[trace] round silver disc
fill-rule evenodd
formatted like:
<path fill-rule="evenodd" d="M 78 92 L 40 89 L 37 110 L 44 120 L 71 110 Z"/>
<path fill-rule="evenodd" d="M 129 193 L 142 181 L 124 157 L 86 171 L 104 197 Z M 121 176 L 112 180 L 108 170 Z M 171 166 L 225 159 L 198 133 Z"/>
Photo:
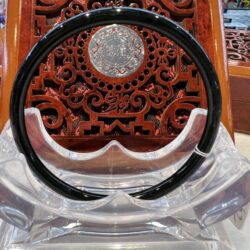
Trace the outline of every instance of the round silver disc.
<path fill-rule="evenodd" d="M 144 45 L 142 40 L 135 31 L 128 27 L 123 25 L 118 25 L 114 24 L 105 27 L 97 31 L 92 37 L 89 46 L 88 51 L 90 58 L 90 60 L 94 67 L 101 73 L 107 76 L 112 77 L 119 78 L 126 77 L 130 75 L 136 71 L 141 65 L 143 63 L 145 51 Z"/>

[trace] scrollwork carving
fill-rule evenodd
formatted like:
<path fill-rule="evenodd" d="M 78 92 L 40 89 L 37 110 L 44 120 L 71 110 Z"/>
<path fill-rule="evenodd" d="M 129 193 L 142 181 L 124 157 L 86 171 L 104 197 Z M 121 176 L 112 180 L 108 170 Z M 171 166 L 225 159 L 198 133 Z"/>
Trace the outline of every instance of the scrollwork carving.
<path fill-rule="evenodd" d="M 36 6 L 36 11 L 39 13 L 48 14 L 46 13 L 56 12 L 66 6 L 70 1 L 71 0 L 37 0 Z"/>
<path fill-rule="evenodd" d="M 184 127 L 189 117 L 191 110 L 196 107 L 205 107 L 201 99 L 204 95 L 202 82 L 197 71 L 196 67 L 183 50 L 169 39 L 145 28 L 128 26 L 138 35 L 143 42 L 145 50 L 145 58 L 141 65 L 135 72 L 128 76 L 114 79 L 103 74 L 93 67 L 88 51 L 91 39 L 102 27 L 84 31 L 69 39 L 56 48 L 40 66 L 39 71 L 32 81 L 27 99 L 27 106 L 38 107 L 41 111 L 45 126 L 51 135 L 57 138 L 66 136 L 74 138 L 96 138 L 100 136 L 114 138 L 115 135 L 119 141 L 119 136 L 156 137 L 161 139 L 176 137 Z M 93 9 L 112 6 L 124 6 L 142 8 L 167 16 L 185 26 L 195 28 L 195 18 L 194 13 L 195 0 L 185 0 L 177 2 L 172 1 L 132 0 L 97 0 L 84 1 L 76 0 L 70 1 L 34 0 L 34 31 L 39 30 L 40 33 L 35 32 L 33 42 L 37 41 L 37 37 L 42 35 L 55 24 L 80 13 Z M 49 12 L 44 11 L 47 5 Z M 149 142 L 148 149 L 152 149 Z"/>
<path fill-rule="evenodd" d="M 249 63 L 250 61 L 250 33 L 249 31 L 245 31 L 229 30 L 225 29 L 227 49 L 228 59 L 234 61 L 239 61 L 245 63 Z"/>

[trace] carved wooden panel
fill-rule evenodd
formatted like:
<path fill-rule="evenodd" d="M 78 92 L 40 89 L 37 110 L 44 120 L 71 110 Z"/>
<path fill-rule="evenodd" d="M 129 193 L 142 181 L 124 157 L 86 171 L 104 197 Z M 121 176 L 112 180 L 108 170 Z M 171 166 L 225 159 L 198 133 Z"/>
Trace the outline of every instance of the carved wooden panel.
<path fill-rule="evenodd" d="M 104 75 L 94 68 L 87 53 L 90 41 L 93 36 L 101 27 L 89 30 L 69 39 L 59 46 L 44 60 L 32 82 L 27 99 L 27 107 L 31 106 L 39 108 L 46 128 L 53 138 L 62 145 L 73 150 L 84 151 L 96 150 L 111 140 L 116 139 L 127 147 L 137 151 L 152 150 L 159 148 L 173 140 L 184 128 L 192 109 L 196 107 L 206 107 L 206 97 L 203 85 L 195 66 L 183 50 L 167 38 L 144 28 L 128 26 L 136 32 L 143 42 L 145 50 L 145 56 L 142 64 L 135 72 L 127 77 L 119 78 L 113 78 Z M 178 1 L 122 0 L 83 1 L 79 0 L 33 0 L 30 47 L 57 23 L 83 12 L 93 9 L 114 6 L 124 6 L 144 8 L 168 17 L 179 23 L 199 40 L 207 50 L 211 57 L 213 57 L 213 47 L 208 42 L 204 43 L 209 36 L 211 25 L 205 12 L 197 14 L 197 10 L 210 5 L 205 1 L 188 0 Z"/>
<path fill-rule="evenodd" d="M 250 111 L 249 98 L 250 100 L 250 88 L 249 84 L 250 80 L 250 31 L 242 30 L 237 30 L 225 29 L 226 38 L 227 52 L 229 62 L 229 66 L 230 82 L 232 94 L 232 109 L 234 125 L 235 130 L 241 132 L 246 133 L 250 133 L 250 122 L 248 118 L 248 115 Z"/>
<path fill-rule="evenodd" d="M 250 33 L 249 31 L 239 30 L 234 30 L 226 29 L 225 32 L 226 36 L 226 40 L 227 52 L 229 61 L 238 62 L 250 67 Z"/>

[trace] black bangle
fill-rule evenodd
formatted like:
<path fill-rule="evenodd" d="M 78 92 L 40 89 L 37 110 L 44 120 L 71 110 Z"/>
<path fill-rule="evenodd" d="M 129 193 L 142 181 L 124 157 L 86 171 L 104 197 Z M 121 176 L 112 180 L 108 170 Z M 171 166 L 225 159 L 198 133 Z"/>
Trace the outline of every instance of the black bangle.
<path fill-rule="evenodd" d="M 62 195 L 72 199 L 88 201 L 102 198 L 106 195 L 92 193 L 78 189 L 68 184 L 61 180 L 49 171 L 44 165 L 34 151 L 29 140 L 26 129 L 24 115 L 25 101 L 28 88 L 34 73 L 44 58 L 57 46 L 68 38 L 79 32 L 98 26 L 113 24 L 126 24 L 139 26 L 148 28 L 168 37 L 185 50 L 196 65 L 204 82 L 207 94 L 208 110 L 205 129 L 196 150 L 192 154 L 185 164 L 171 177 L 156 185 L 144 190 L 130 195 L 136 198 L 143 199 L 156 199 L 167 194 L 181 185 L 198 169 L 205 159 L 205 154 L 210 152 L 215 140 L 219 128 L 221 112 L 221 94 L 217 75 L 211 62 L 202 48 L 194 38 L 180 26 L 168 19 L 152 12 L 139 9 L 127 8 L 123 7 L 118 9 L 114 7 L 95 10 L 80 14 L 58 25 L 44 36 L 33 48 L 28 55 L 22 65 L 16 77 L 12 93 L 10 107 L 10 116 L 13 135 L 20 152 L 24 154 L 30 167 L 41 180 L 54 190 Z"/>

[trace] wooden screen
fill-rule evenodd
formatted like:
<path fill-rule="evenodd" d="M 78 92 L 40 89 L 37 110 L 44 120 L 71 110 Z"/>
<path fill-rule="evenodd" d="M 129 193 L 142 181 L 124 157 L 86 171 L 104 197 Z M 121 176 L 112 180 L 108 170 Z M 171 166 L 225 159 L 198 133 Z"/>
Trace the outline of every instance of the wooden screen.
<path fill-rule="evenodd" d="M 248 118 L 248 115 L 250 111 L 250 102 L 249 104 L 250 96 L 250 35 L 250 31 L 244 30 L 235 30 L 225 29 L 226 38 L 227 52 L 228 56 L 230 81 L 232 92 L 232 106 L 234 125 L 235 130 L 246 133 L 250 133 L 250 122 Z"/>
<path fill-rule="evenodd" d="M 182 49 L 168 39 L 146 29 L 134 27 L 134 31 L 141 37 L 145 46 L 145 52 L 148 58 L 139 69 L 131 77 L 116 79 L 116 85 L 113 79 L 104 76 L 94 70 L 86 53 L 90 39 L 98 29 L 89 30 L 67 40 L 51 53 L 40 67 L 32 82 L 27 99 L 27 107 L 33 106 L 40 109 L 46 129 L 56 141 L 67 148 L 79 151 L 92 151 L 104 145 L 110 140 L 117 139 L 125 146 L 137 151 L 154 150 L 172 141 L 184 128 L 192 109 L 196 107 L 206 108 L 206 97 L 203 85 L 196 68 Z M 224 97 L 223 120 L 230 132 L 232 132 L 229 92 L 227 78 L 225 52 L 222 44 L 223 38 L 220 28 L 215 22 L 220 22 L 220 6 L 219 1 L 211 1 L 191 0 L 175 1 L 161 0 L 157 1 L 145 0 L 103 0 L 97 1 L 73 0 L 23 0 L 19 7 L 15 7 L 22 13 L 15 26 L 19 29 L 17 57 L 18 65 L 25 57 L 32 46 L 56 24 L 82 12 L 103 7 L 118 6 L 126 6 L 146 9 L 168 17 L 180 24 L 194 36 L 202 45 L 214 63 L 218 72 Z M 12 11 L 10 2 L 7 10 Z M 5 90 L 8 96 L 9 90 Z M 5 115 L 2 120 L 6 119 Z M 143 99 L 139 97 L 143 95 Z"/>

